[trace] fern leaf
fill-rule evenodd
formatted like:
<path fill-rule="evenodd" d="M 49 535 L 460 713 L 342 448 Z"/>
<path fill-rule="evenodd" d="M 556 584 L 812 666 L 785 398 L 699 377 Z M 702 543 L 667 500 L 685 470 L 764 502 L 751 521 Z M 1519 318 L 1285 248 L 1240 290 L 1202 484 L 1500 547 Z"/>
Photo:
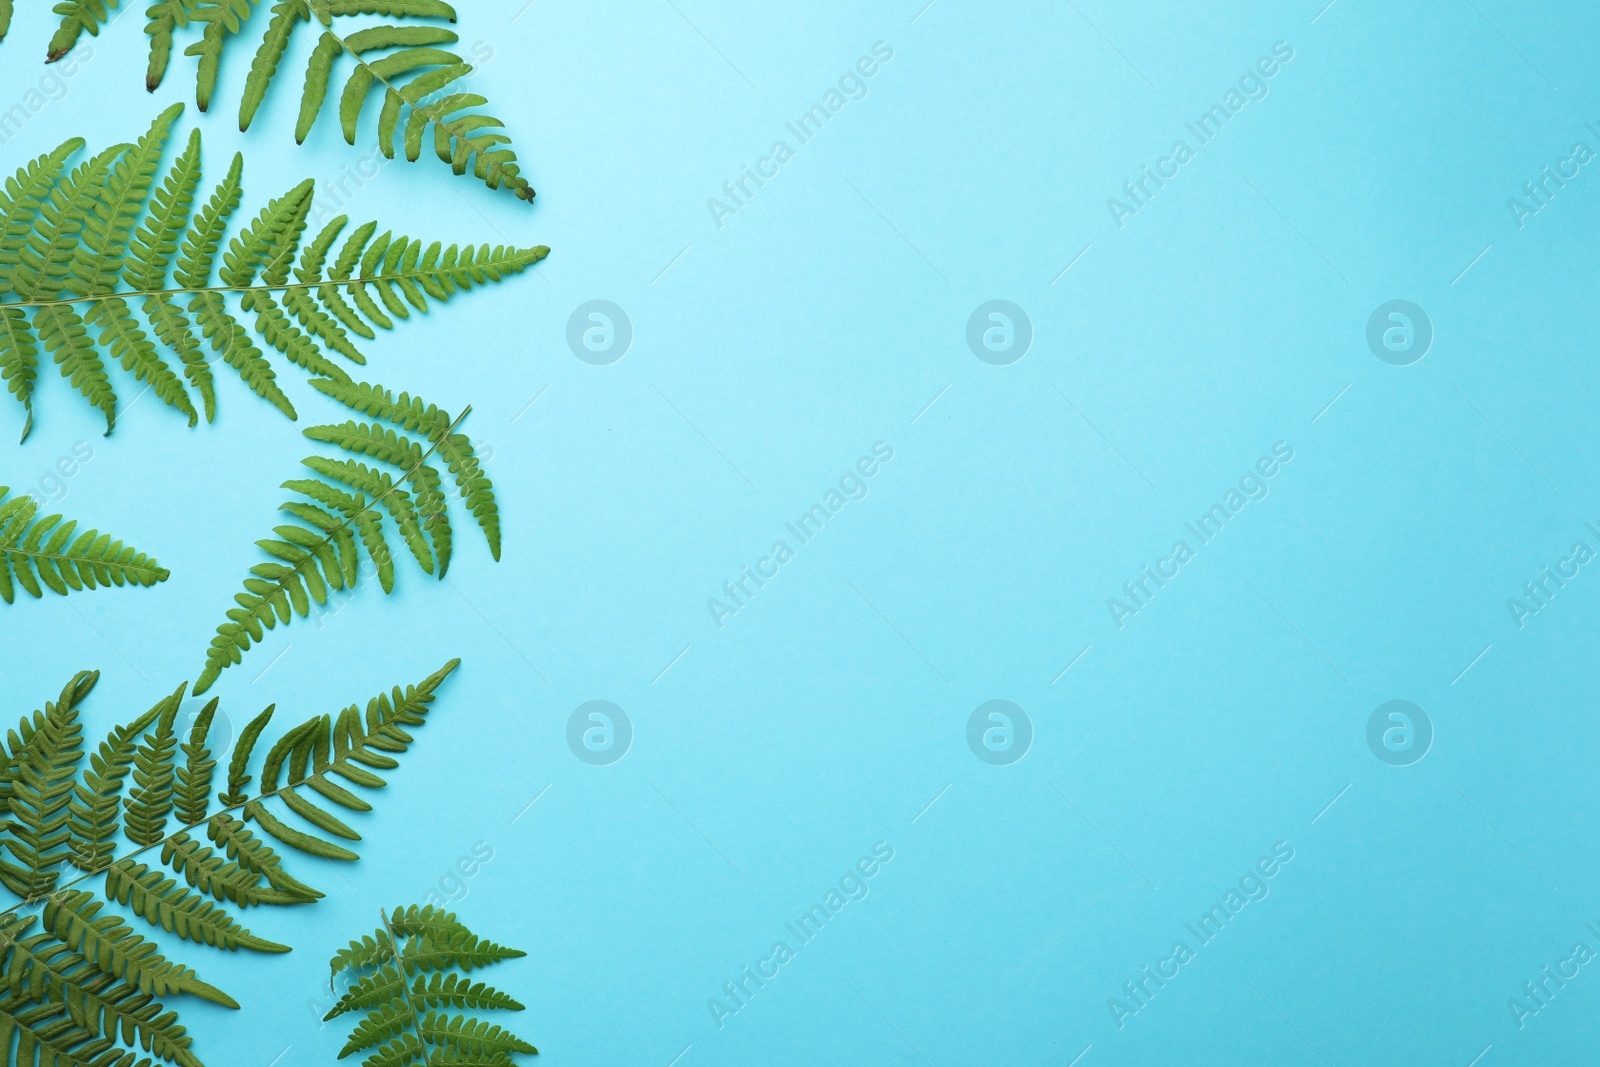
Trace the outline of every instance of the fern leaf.
<path fill-rule="evenodd" d="M 192 295 L 189 309 L 212 348 L 230 366 L 234 368 L 249 387 L 259 396 L 267 400 L 292 420 L 298 418 L 293 405 L 276 383 L 276 374 L 243 327 L 231 316 L 221 293 L 205 290 Z"/>
<path fill-rule="evenodd" d="M 201 893 L 245 907 L 261 904 L 307 904 L 322 898 L 322 894 L 284 872 L 275 852 L 259 841 L 235 819 L 218 816 L 223 822 L 210 828 L 220 847 L 235 855 L 245 853 L 240 861 L 230 861 L 183 832 L 162 844 L 162 863 Z M 260 885 L 268 871 L 271 875 L 266 885 Z"/>
<path fill-rule="evenodd" d="M 207 423 L 214 421 L 216 404 L 214 380 L 208 362 L 201 349 L 201 342 L 192 333 L 188 319 L 168 296 L 147 296 L 143 309 L 157 337 L 179 355 L 188 383 L 200 394 Z"/>
<path fill-rule="evenodd" d="M 46 62 L 53 63 L 61 58 L 74 47 L 83 32 L 87 31 L 92 36 L 97 36 L 100 26 L 110 20 L 110 11 L 115 9 L 118 0 L 63 0 L 52 10 L 63 18 L 49 44 Z"/>
<path fill-rule="evenodd" d="M 431 905 L 410 905 L 392 910 L 388 916 L 388 927 L 395 935 L 412 938 L 446 938 L 460 934 L 470 933 L 454 913 Z"/>
<path fill-rule="evenodd" d="M 253 936 L 224 910 L 206 901 L 144 864 L 123 860 L 106 870 L 105 894 L 147 921 L 183 939 L 232 951 L 240 948 L 269 953 L 288 952 L 288 946 Z"/>
<path fill-rule="evenodd" d="M 229 1008 L 240 1006 L 230 996 L 200 980 L 192 969 L 169 961 L 154 950 L 154 945 L 138 935 L 115 914 L 101 916 L 104 905 L 89 893 L 78 890 L 64 890 L 53 894 L 45 905 L 43 922 L 58 938 L 91 961 L 101 973 L 124 980 L 142 992 L 162 996 L 175 992 L 187 993 Z"/>
<path fill-rule="evenodd" d="M 79 314 L 70 305 L 54 304 L 36 308 L 33 323 L 44 345 L 65 378 L 94 406 L 102 412 L 106 420 L 108 435 L 114 427 L 116 412 L 116 395 L 104 366 Z"/>
<path fill-rule="evenodd" d="M 185 289 L 198 289 L 207 285 L 211 277 L 213 262 L 225 236 L 229 220 L 241 201 L 242 195 L 241 181 L 243 162 L 242 154 L 236 153 L 227 174 L 198 215 L 184 240 L 175 275 L 176 282 Z"/>
<path fill-rule="evenodd" d="M 283 56 L 293 32 L 299 22 L 309 19 L 310 12 L 304 0 L 278 0 L 272 7 L 271 21 L 251 66 L 241 103 L 239 122 L 241 131 L 247 130 L 252 119 L 263 100 L 271 80 Z"/>
<path fill-rule="evenodd" d="M 248 772 L 249 763 L 255 744 L 274 714 L 275 706 L 270 705 L 249 722 L 236 741 L 228 772 L 227 790 L 217 798 L 230 808 L 242 805 L 247 799 L 244 789 L 253 778 Z M 196 689 L 197 694 L 202 687 L 197 684 Z"/>
<path fill-rule="evenodd" d="M 383 98 L 376 132 L 379 149 L 391 159 L 402 146 L 409 161 L 418 160 L 428 130 L 432 129 L 433 153 L 458 175 L 470 172 L 491 189 L 505 188 L 526 202 L 535 198 L 501 120 L 483 112 L 489 102 L 480 94 L 456 91 L 475 72 L 472 65 L 446 47 L 457 43 L 457 35 L 445 26 L 414 21 L 456 22 L 455 9 L 440 0 L 274 0 L 244 84 L 239 110 L 240 131 L 250 128 L 302 25 L 312 27 L 303 33 L 315 37 L 304 74 L 295 137 L 302 144 L 333 88 L 338 88 L 341 129 L 350 144 L 356 143 L 360 115 L 373 95 Z M 146 34 L 150 43 L 145 86 L 153 92 L 164 79 L 178 32 L 198 27 L 200 36 L 183 53 L 197 59 L 196 101 L 202 112 L 209 108 L 218 84 L 223 54 L 241 33 L 253 9 L 252 0 L 157 0 L 147 8 Z M 84 29 L 94 34 L 116 0 L 64 0 L 55 8 L 64 18 L 50 51 L 53 60 L 70 48 Z M 369 25 L 349 33 L 335 27 L 345 19 L 371 15 L 409 22 L 405 25 Z M 9 6 L 0 8 L 0 37 L 3 33 Z"/>
<path fill-rule="evenodd" d="M 283 504 L 283 509 L 307 525 L 276 527 L 277 538 L 256 543 L 274 559 L 254 566 L 212 641 L 196 691 L 200 693 L 275 627 L 309 615 L 312 603 L 325 604 L 327 588 L 353 588 L 357 580 L 357 539 L 375 565 L 383 592 L 393 591 L 393 561 L 382 532 L 385 514 L 393 523 L 424 572 L 444 575 L 453 554 L 453 536 L 440 474 L 427 463 L 435 453 L 446 457 L 458 488 L 484 532 L 494 558 L 499 559 L 500 535 L 498 509 L 491 484 L 478 465 L 471 440 L 455 431 L 468 411 L 453 420 L 447 412 L 408 394 L 396 396 L 382 386 L 331 379 L 313 379 L 315 387 L 360 412 L 380 416 L 425 437 L 423 443 L 377 423 L 314 427 L 305 432 L 312 438 L 396 467 L 399 477 L 359 461 L 312 456 L 302 462 L 318 478 L 293 480 L 284 484 L 308 498 Z"/>
<path fill-rule="evenodd" d="M 131 238 L 130 253 L 123 271 L 123 281 L 134 290 L 158 290 L 166 284 L 170 264 L 186 231 L 201 173 L 201 142 L 199 130 L 193 129 L 184 150 L 172 164 L 163 182 L 153 195 L 144 223 Z"/>
<path fill-rule="evenodd" d="M 483 983 L 472 981 L 455 972 L 523 956 L 521 951 L 498 946 L 471 933 L 451 912 L 413 906 L 382 915 L 384 926 L 339 950 L 329 963 L 333 976 L 348 971 L 353 977 L 348 989 L 323 1019 L 329 1020 L 351 1012 L 364 1011 L 339 1054 L 340 1059 L 358 1052 L 369 1052 L 363 1067 L 399 1067 L 416 1061 L 432 1064 L 494 1064 L 509 1067 L 515 1055 L 537 1053 L 537 1048 L 498 1024 L 468 1015 L 451 1015 L 441 1008 L 521 1011 L 523 1006 L 507 995 Z"/>
<path fill-rule="evenodd" d="M 330 961 L 330 977 L 335 977 L 343 971 L 376 967 L 394 960 L 395 954 L 390 941 L 383 931 L 365 936 L 358 940 L 352 940 L 346 948 L 337 951 Z M 399 993 L 397 987 L 391 995 Z"/>
<path fill-rule="evenodd" d="M 14 600 L 14 583 L 37 599 L 46 587 L 58 595 L 105 586 L 130 584 L 147 587 L 165 580 L 170 574 L 150 557 L 92 528 L 77 534 L 77 522 L 53 515 L 34 521 L 39 507 L 33 497 L 16 497 L 6 501 L 9 489 L 0 485 L 0 599 L 9 605 Z"/>
<path fill-rule="evenodd" d="M 86 324 L 102 327 L 97 343 L 120 361 L 124 370 L 132 373 L 136 380 L 146 383 L 159 400 L 187 415 L 191 426 L 197 423 L 197 415 L 180 378 L 159 355 L 155 345 L 145 333 L 125 301 L 116 296 L 91 304 L 85 318 Z"/>
<path fill-rule="evenodd" d="M 296 799 L 288 809 L 325 826 L 329 804 L 363 812 L 371 806 L 352 790 L 383 787 L 374 769 L 393 769 L 427 715 L 439 686 L 458 664 L 454 661 L 417 683 L 369 699 L 364 717 L 356 707 L 303 721 L 271 746 L 262 763 L 259 786 L 251 790 L 251 766 L 270 708 L 242 731 L 229 768 L 223 811 L 207 816 L 214 764 L 206 745 L 217 702 L 205 707 L 181 747 L 184 765 L 177 769 L 175 719 L 186 688 L 182 686 L 144 714 L 109 733 L 83 769 L 79 706 L 97 683 L 93 672 L 76 675 L 55 701 L 22 720 L 0 743 L 0 879 L 23 903 L 0 912 L 0 1062 L 42 1067 L 155 1067 L 139 1050 L 180 1067 L 202 1067 L 183 1025 L 158 999 L 181 993 L 237 1009 L 233 999 L 163 952 L 163 938 L 219 948 L 281 954 L 288 947 L 252 934 L 233 913 L 248 906 L 310 903 L 322 895 L 288 874 L 277 851 L 228 811 L 232 810 L 310 855 L 336 855 L 329 844 L 267 814 L 265 804 L 274 798 Z M 430 1006 L 500 1004 L 491 991 L 436 982 Z M 112 855 L 119 803 L 125 808 L 124 828 L 148 857 Z M 475 1026 L 458 1030 L 484 1049 L 503 1041 Z M 135 931 L 118 907 L 151 925 L 148 938 Z M 441 921 L 414 909 L 405 917 L 413 926 Z M 83 872 L 62 884 L 56 869 L 65 862 Z M 42 915 L 18 914 L 19 907 L 43 901 Z M 182 824 L 170 834 L 164 826 L 175 806 Z M 119 794 L 130 777 L 135 787 L 124 803 Z M 190 832 L 203 826 L 213 849 Z"/>
<path fill-rule="evenodd" d="M 114 838 L 118 828 L 119 796 L 125 779 L 134 764 L 139 734 L 180 700 L 185 685 L 133 722 L 113 729 L 90 759 L 90 768 L 75 786 L 75 801 L 70 806 L 69 827 L 72 839 L 71 863 L 83 870 L 97 873 L 109 863 L 115 851 Z"/>
<path fill-rule="evenodd" d="M 417 686 L 396 689 L 369 700 L 364 718 L 356 706 L 347 707 L 336 719 L 327 715 L 310 720 L 283 736 L 270 752 L 262 768 L 261 787 L 267 795 L 277 795 L 291 811 L 324 832 L 350 841 L 360 840 L 360 835 L 301 790 L 307 790 L 325 801 L 356 811 L 368 811 L 371 805 L 332 779 L 337 778 L 361 788 L 381 788 L 387 783 L 369 768 L 392 769 L 413 740 L 407 728 L 423 724 L 437 687 L 460 662 L 453 660 Z M 268 835 L 293 848 L 327 859 L 355 860 L 355 853 L 321 837 L 300 830 L 274 816 L 259 800 L 245 804 L 245 820 L 255 821 Z M 280 788 L 279 774 L 287 775 Z"/>
<path fill-rule="evenodd" d="M 45 202 L 56 189 L 68 159 L 84 147 L 82 138 L 73 138 L 65 142 L 52 152 L 42 155 L 20 169 L 6 183 L 3 197 L 0 201 L 0 211 L 4 220 L 0 235 L 0 292 L 16 292 L 14 273 L 21 264 L 21 252 L 31 241 L 36 221 Z"/>
<path fill-rule="evenodd" d="M 195 0 L 157 0 L 147 10 L 146 35 L 150 38 L 146 82 L 147 91 L 154 92 L 163 79 L 169 63 L 176 29 L 187 26 L 195 5 Z"/>
<path fill-rule="evenodd" d="M 23 404 L 27 416 L 21 438 L 25 440 L 32 427 L 32 393 L 37 378 L 38 342 L 22 309 L 0 307 L 0 375 L 9 391 Z"/>
<path fill-rule="evenodd" d="M 365 363 L 351 337 L 370 338 L 474 285 L 499 280 L 537 263 L 549 250 L 431 244 L 365 224 L 354 228 L 330 263 L 333 243 L 346 227 L 342 216 L 303 243 L 314 196 L 310 180 L 271 200 L 232 237 L 229 228 L 242 201 L 242 157 L 238 155 L 202 205 L 196 202 L 201 173 L 200 137 L 195 130 L 163 173 L 160 162 L 181 106 L 166 109 L 134 144 L 116 145 L 69 170 L 66 161 L 84 145 L 76 138 L 19 170 L 0 191 L 0 379 L 24 408 L 24 438 L 32 426 L 41 350 L 48 353 L 70 384 L 105 415 L 109 434 L 117 419 L 118 391 L 111 372 L 116 364 L 194 424 L 215 419 L 214 360 L 233 368 L 249 388 L 293 420 L 297 412 L 280 385 L 269 353 L 278 353 L 316 377 L 347 383 L 349 376 L 330 354 Z M 234 32 L 248 14 L 251 0 L 167 0 L 173 6 L 152 8 L 158 21 L 191 19 Z M 283 0 L 292 16 L 295 6 L 308 0 Z"/>
<path fill-rule="evenodd" d="M 186 824 L 198 824 L 205 819 L 209 806 L 211 789 L 216 763 L 206 745 L 211 726 L 219 703 L 218 698 L 213 698 L 202 709 L 193 722 L 188 736 L 181 746 L 185 764 L 177 771 L 178 782 L 175 793 L 175 806 L 179 822 Z"/>
<path fill-rule="evenodd" d="M 130 237 L 148 199 L 171 127 L 183 109 L 181 103 L 170 107 L 158 116 L 144 136 L 117 157 L 102 183 L 91 189 L 79 243 L 72 263 L 73 291 L 86 296 L 111 292 L 119 280 Z"/>
<path fill-rule="evenodd" d="M 307 436 L 395 467 L 399 477 L 358 460 L 310 456 L 302 462 L 316 478 L 293 480 L 284 484 L 308 499 L 285 503 L 282 509 L 306 524 L 276 527 L 278 538 L 256 542 L 273 560 L 255 565 L 212 640 L 195 692 L 202 692 L 271 630 L 310 614 L 312 604 L 325 604 L 328 589 L 354 588 L 358 577 L 358 544 L 373 561 L 383 592 L 393 591 L 393 559 L 384 537 L 384 518 L 391 520 L 424 573 L 443 575 L 453 555 L 453 535 L 440 474 L 427 462 L 436 454 L 444 455 L 468 504 L 484 531 L 494 557 L 499 558 L 499 518 L 492 487 L 477 464 L 469 438 L 454 431 L 468 412 L 452 420 L 445 411 L 403 393 L 397 398 L 382 386 L 329 379 L 314 379 L 317 388 L 359 411 L 376 414 L 423 433 L 426 444 L 375 423 L 312 427 Z"/>
<path fill-rule="evenodd" d="M 450 1007 L 483 1010 L 523 1010 L 524 1006 L 508 995 L 482 982 L 475 982 L 454 973 L 434 972 L 432 976 L 418 975 L 409 988 L 409 999 L 418 1008 Z M 353 1011 L 366 1010 L 400 1000 L 403 979 L 396 966 L 378 966 L 357 978 L 326 1017 L 330 1019 Z M 346 968 L 340 966 L 341 957 L 354 960 L 348 949 L 336 954 L 333 965 L 335 974 Z M 393 960 L 393 954 L 385 951 L 385 958 Z M 352 950 L 362 943 L 352 942 Z"/>
<path fill-rule="evenodd" d="M 73 776 L 82 754 L 82 731 L 78 721 L 78 707 L 99 680 L 95 671 L 77 674 L 63 690 L 58 700 L 21 722 L 11 741 L 11 757 L 6 767 L 8 821 L 3 844 L 17 862 L 0 862 L 0 884 L 26 900 L 33 901 L 52 891 L 60 873 L 52 868 L 69 858 L 71 838 L 69 806 L 75 793 Z"/>
<path fill-rule="evenodd" d="M 312 386 L 356 411 L 390 421 L 409 431 L 422 433 L 434 444 L 449 466 L 459 491 L 484 533 L 494 559 L 500 560 L 500 528 L 498 508 L 491 483 L 483 473 L 471 441 L 466 435 L 452 432 L 458 422 L 441 409 L 404 393 L 397 398 L 383 386 L 314 378 Z M 334 432 L 325 426 L 306 431 L 308 435 L 329 441 Z M 366 451 L 334 441 L 350 451 Z"/>
<path fill-rule="evenodd" d="M 273 890 L 291 899 L 285 900 L 262 898 L 261 903 L 288 903 L 307 902 L 322 898 L 322 893 L 290 876 L 283 870 L 280 858 L 270 845 L 254 836 L 244 823 L 227 815 L 218 815 L 208 825 L 208 833 L 216 844 L 243 869 L 265 878 Z"/>
<path fill-rule="evenodd" d="M 40 1041 L 41 1065 L 124 1064 L 128 1061 L 111 1051 L 118 1034 L 131 1045 L 136 1042 L 159 1057 L 184 1067 L 202 1067 L 189 1050 L 192 1042 L 172 1012 L 166 1011 L 159 1001 L 124 982 L 111 984 L 89 961 L 48 932 L 22 937 L 36 921 L 32 916 L 7 923 L 1 939 L 8 996 L 0 1000 L 0 1034 L 8 1024 L 21 1024 L 20 1063 L 31 1065 L 36 1061 L 26 1048 L 31 1037 Z M 36 1006 L 26 1012 L 27 1024 L 22 1011 L 30 1003 Z M 9 1034 L 0 1040 L 9 1049 Z"/>
<path fill-rule="evenodd" d="M 520 1053 L 533 1054 L 538 1052 L 534 1046 L 495 1024 L 462 1016 L 451 1017 L 444 1013 L 431 1012 L 421 1021 L 420 1034 L 427 1043 L 443 1049 L 450 1055 L 483 1059 L 499 1054 Z"/>
<path fill-rule="evenodd" d="M 124 802 L 123 813 L 124 833 L 136 846 L 147 847 L 159 844 L 164 837 L 166 822 L 172 810 L 176 781 L 176 757 L 177 739 L 174 726 L 179 699 L 172 699 L 156 719 L 155 729 L 145 735 L 134 756 L 133 777 L 135 785 Z"/>

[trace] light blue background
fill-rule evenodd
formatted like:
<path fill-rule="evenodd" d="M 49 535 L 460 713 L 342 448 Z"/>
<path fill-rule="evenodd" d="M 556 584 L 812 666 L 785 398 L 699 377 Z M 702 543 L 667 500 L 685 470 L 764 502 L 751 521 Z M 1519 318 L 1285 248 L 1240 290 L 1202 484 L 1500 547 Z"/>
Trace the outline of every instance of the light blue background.
<path fill-rule="evenodd" d="M 494 850 L 457 909 L 477 930 L 530 952 L 489 975 L 530 1006 L 515 1022 L 546 1064 L 1440 1064 L 1580 1064 L 1599 1037 L 1600 972 L 1591 964 L 1520 1030 L 1506 1002 L 1600 923 L 1600 811 L 1592 801 L 1600 582 L 1590 567 L 1520 631 L 1505 603 L 1598 520 L 1594 163 L 1520 230 L 1505 203 L 1600 121 L 1599 32 L 1581 5 L 1472 0 L 1206 4 L 829 2 L 792 9 L 710 0 L 517 4 L 461 12 L 462 41 L 492 46 L 480 83 L 513 133 L 540 198 L 531 208 L 426 164 L 386 166 L 346 210 L 430 238 L 552 245 L 540 269 L 370 344 L 372 378 L 470 415 L 503 506 L 507 548 L 497 567 L 464 522 L 447 584 L 403 566 L 395 597 L 368 588 L 322 628 L 297 620 L 218 683 L 235 726 L 272 701 L 289 724 L 465 659 L 365 833 L 360 864 L 299 866 L 330 898 L 313 909 L 249 915 L 253 930 L 297 947 L 266 961 L 173 950 L 246 1004 L 238 1014 L 181 1004 L 210 1064 L 329 1063 L 343 1031 L 318 1027 L 327 955 L 388 906 L 420 899 L 480 840 Z M 224 375 L 217 425 L 194 431 L 147 398 L 107 438 L 59 378 L 42 383 L 33 437 L 6 452 L 3 481 L 26 490 L 78 441 L 93 448 L 61 508 L 153 552 L 174 573 L 162 587 L 23 603 L 0 612 L 7 717 L 40 705 L 78 668 L 101 668 L 91 738 L 199 672 L 205 647 L 309 447 L 296 428 Z M 105 30 L 67 89 L 2 149 L 7 169 L 77 133 L 97 146 L 140 133 L 160 106 L 192 96 L 192 59 L 147 100 L 138 11 Z M 232 129 L 246 58 L 230 56 L 215 114 L 201 118 L 210 177 L 244 147 L 248 206 L 312 175 L 325 188 L 358 159 L 327 117 L 304 149 L 291 144 L 304 41 L 247 136 Z M 720 630 L 705 605 L 878 440 L 895 450 L 870 487 Z M 1278 440 L 1295 459 L 1122 630 L 1105 605 Z M 878 840 L 895 858 L 752 1002 L 718 1029 L 706 1006 Z M 1120 231 L 1105 205 L 1280 40 L 1295 54 L 1254 100 Z M 705 205 L 879 40 L 895 53 L 867 87 L 720 229 Z M 1107 1005 L 1280 840 L 1295 859 L 1120 1031 Z M 994 297 L 1022 305 L 1036 333 L 1025 359 L 1004 368 L 979 362 L 963 341 L 971 310 Z M 1371 710 L 1396 697 L 1426 708 L 1437 736 L 1420 764 L 1386 766 L 1364 740 Z M 1036 735 L 1022 762 L 993 768 L 966 749 L 968 714 L 997 697 L 1026 708 Z M 1394 368 L 1366 348 L 1368 314 L 1393 297 L 1425 307 L 1436 337 L 1422 362 Z M 609 768 L 579 762 L 564 741 L 568 714 L 596 697 L 627 709 L 633 750 Z M 633 348 L 609 368 L 579 362 L 564 343 L 572 309 L 601 297 L 627 309 Z M 0 105 L 37 86 L 51 21 L 44 0 L 21 0 L 0 73 Z M 282 368 L 303 425 L 346 417 Z M 21 415 L 0 404 L 0 439 L 13 440 Z"/>

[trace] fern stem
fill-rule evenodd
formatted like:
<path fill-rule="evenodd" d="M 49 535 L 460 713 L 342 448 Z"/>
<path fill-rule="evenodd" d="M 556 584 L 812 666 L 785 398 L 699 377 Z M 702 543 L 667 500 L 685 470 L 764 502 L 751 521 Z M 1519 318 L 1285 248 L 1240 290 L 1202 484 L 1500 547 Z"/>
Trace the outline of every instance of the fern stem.
<path fill-rule="evenodd" d="M 380 915 L 389 939 L 391 951 L 394 953 L 396 966 L 400 979 L 401 992 L 412 1020 L 412 1026 L 417 1036 L 423 1055 L 420 1062 L 427 1065 L 430 1061 L 428 1054 L 429 1045 L 422 1026 L 422 1022 L 412 998 L 407 979 L 407 970 L 391 924 L 385 910 L 380 907 Z"/>
<path fill-rule="evenodd" d="M 327 281 L 287 283 L 275 285 L 226 286 L 179 288 L 153 290 L 135 290 L 34 301 L 0 301 L 0 308 L 36 308 L 100 302 L 104 300 L 146 298 L 211 293 L 283 292 L 319 288 L 326 284 L 342 288 L 348 286 L 413 279 L 421 277 L 430 272 L 415 271 L 348 279 L 340 281 Z"/>

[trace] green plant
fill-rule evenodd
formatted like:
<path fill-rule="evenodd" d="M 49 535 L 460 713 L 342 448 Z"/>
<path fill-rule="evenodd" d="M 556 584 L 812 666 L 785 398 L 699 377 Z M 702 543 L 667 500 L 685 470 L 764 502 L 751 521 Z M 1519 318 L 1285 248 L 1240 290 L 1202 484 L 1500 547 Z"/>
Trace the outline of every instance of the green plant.
<path fill-rule="evenodd" d="M 0 377 L 26 411 L 24 439 L 31 426 L 41 343 L 66 379 L 105 416 L 109 434 L 117 415 L 117 396 L 101 354 L 103 350 L 167 405 L 198 421 L 189 388 L 198 394 L 208 422 L 214 418 L 216 398 L 211 364 L 220 357 L 251 389 L 292 419 L 297 415 L 254 336 L 314 375 L 348 382 L 349 375 L 324 352 L 324 347 L 357 364 L 366 362 L 350 335 L 366 338 L 460 292 L 519 272 L 548 255 L 547 247 L 447 246 L 383 232 L 372 221 L 356 228 L 333 253 L 348 220 L 341 214 L 301 248 L 312 206 L 314 185 L 308 179 L 269 203 L 222 249 L 230 220 L 241 200 L 241 155 L 207 201 L 194 211 L 201 173 L 200 136 L 196 129 L 157 187 L 156 177 L 167 137 L 183 105 L 173 105 L 133 144 L 118 144 L 69 170 L 66 164 L 85 144 L 76 137 L 18 170 L 0 193 Z M 229 298 L 253 317 L 254 337 L 236 317 Z M 183 378 L 163 359 L 163 349 L 177 355 Z"/>
<path fill-rule="evenodd" d="M 0 599 L 9 604 L 14 602 L 16 584 L 33 597 L 41 598 L 45 587 L 62 596 L 74 591 L 129 584 L 147 587 L 168 579 L 169 572 L 144 553 L 92 528 L 77 533 L 77 520 L 62 521 L 61 514 L 37 518 L 39 503 L 31 495 L 6 499 L 11 489 L 0 485 Z"/>
<path fill-rule="evenodd" d="M 537 1054 L 537 1048 L 502 1027 L 464 1014 L 451 1017 L 446 1009 L 523 1011 L 523 1006 L 503 992 L 459 974 L 526 954 L 477 937 L 451 913 L 429 906 L 410 905 L 380 915 L 383 926 L 337 953 L 330 962 L 333 978 L 348 970 L 355 978 L 325 1020 L 356 1011 L 365 1011 L 338 1057 L 370 1050 L 363 1067 L 401 1067 L 408 1065 L 482 1064 L 488 1067 L 512 1067 L 514 1054 Z"/>
<path fill-rule="evenodd" d="M 392 424 L 351 421 L 305 429 L 307 437 L 374 460 L 397 472 L 399 477 L 355 459 L 306 458 L 302 463 L 315 476 L 283 483 L 300 496 L 280 507 L 301 524 L 274 527 L 277 538 L 256 542 L 273 559 L 255 565 L 210 646 L 195 692 L 203 692 L 269 630 L 310 614 L 312 604 L 325 605 L 330 590 L 354 589 L 359 576 L 363 548 L 385 593 L 393 592 L 393 557 L 385 538 L 383 516 L 386 511 L 422 570 L 443 579 L 452 556 L 453 536 L 440 472 L 428 462 L 436 456 L 449 468 L 457 490 L 483 531 L 494 560 L 501 558 L 499 513 L 493 490 L 466 435 L 456 432 L 471 407 L 456 416 L 403 392 L 397 397 L 383 386 L 315 378 L 311 385 L 354 410 Z"/>
<path fill-rule="evenodd" d="M 442 0 L 273 0 L 267 25 L 250 68 L 239 110 L 239 129 L 248 129 L 296 32 L 303 24 L 314 28 L 315 42 L 305 72 L 295 135 L 302 144 L 324 108 L 330 88 L 338 88 L 340 127 L 347 143 L 356 145 L 359 122 L 373 95 L 383 96 L 377 127 L 378 145 L 386 157 L 394 158 L 398 144 L 410 162 L 419 159 L 425 144 L 458 175 L 471 172 L 491 189 L 506 188 L 526 202 L 536 195 L 521 171 L 502 121 L 482 112 L 488 99 L 465 89 L 475 69 L 459 55 L 440 46 L 457 44 L 457 34 L 436 23 L 457 21 L 454 9 Z M 183 53 L 198 58 L 196 102 L 202 112 L 210 108 L 226 46 L 245 30 L 259 0 L 157 0 L 147 9 L 149 48 L 146 87 L 155 92 L 165 77 L 177 33 L 194 25 L 201 34 Z M 63 0 L 53 9 L 62 19 L 49 45 L 47 61 L 52 63 L 70 51 L 85 30 L 95 36 L 119 0 Z M 359 15 L 406 21 L 407 25 L 364 25 L 351 32 L 335 26 Z M 0 0 L 0 38 L 9 19 L 11 0 Z M 341 89 L 338 73 L 349 59 Z"/>
<path fill-rule="evenodd" d="M 424 723 L 437 688 L 459 663 L 453 660 L 421 682 L 368 700 L 365 717 L 356 706 L 309 719 L 281 736 L 263 759 L 256 788 L 251 789 L 253 752 L 274 710 L 269 707 L 239 734 L 222 791 L 211 797 L 217 764 L 206 745 L 218 703 L 206 704 L 181 744 L 175 726 L 184 686 L 129 724 L 113 729 L 83 767 L 83 734 L 77 712 L 99 677 L 91 671 L 74 676 L 56 701 L 24 718 L 0 747 L 0 883 L 21 900 L 0 913 L 0 1062 L 31 1067 L 141 1067 L 154 1061 L 136 1058 L 136 1047 L 182 1067 L 200 1067 L 185 1029 L 158 998 L 183 993 L 236 1009 L 234 998 L 201 980 L 193 969 L 168 960 L 129 923 L 130 916 L 177 938 L 230 950 L 285 952 L 288 947 L 253 935 L 235 920 L 229 909 L 310 903 L 323 895 L 289 874 L 269 838 L 292 850 L 339 861 L 359 858 L 341 843 L 361 839 L 332 809 L 370 810 L 371 805 L 349 788 L 378 789 L 413 741 L 410 730 Z M 118 829 L 136 847 L 118 856 Z M 271 800 L 288 810 L 282 818 L 267 807 Z M 293 815 L 317 833 L 291 825 Z M 135 787 L 121 795 L 130 774 Z M 42 904 L 38 916 L 23 911 Z"/>

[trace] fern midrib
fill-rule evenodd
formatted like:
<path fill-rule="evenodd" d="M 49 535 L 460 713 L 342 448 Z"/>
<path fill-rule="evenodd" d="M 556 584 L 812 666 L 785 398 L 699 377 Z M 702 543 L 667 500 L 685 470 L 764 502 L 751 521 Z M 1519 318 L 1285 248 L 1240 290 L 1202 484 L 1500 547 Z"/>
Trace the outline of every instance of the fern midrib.
<path fill-rule="evenodd" d="M 456 269 L 452 267 L 424 268 L 397 273 L 337 280 L 329 279 L 313 282 L 299 282 L 270 285 L 187 287 L 153 290 L 132 290 L 37 301 L 0 301 L 0 310 L 7 308 L 36 308 L 98 302 L 113 299 L 153 298 L 158 297 L 213 293 L 280 292 L 321 288 L 325 285 L 346 286 L 412 280 L 434 274 L 447 273 Z"/>

